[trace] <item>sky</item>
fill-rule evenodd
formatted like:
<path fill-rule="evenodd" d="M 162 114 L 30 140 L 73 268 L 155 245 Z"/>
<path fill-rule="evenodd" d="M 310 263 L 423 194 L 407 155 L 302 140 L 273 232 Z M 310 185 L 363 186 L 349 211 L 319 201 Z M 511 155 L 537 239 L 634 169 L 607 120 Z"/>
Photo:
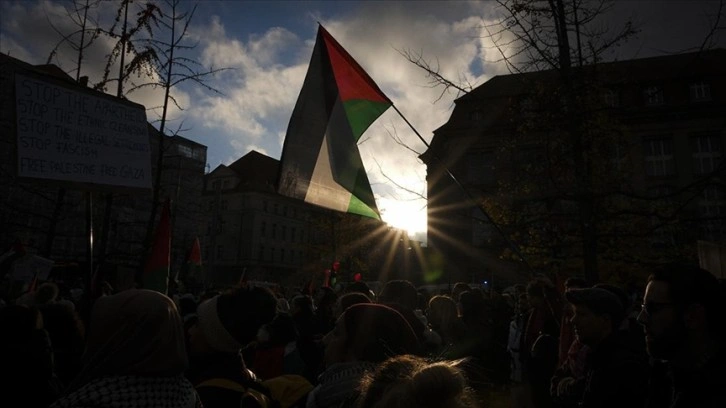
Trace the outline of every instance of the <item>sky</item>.
<path fill-rule="evenodd" d="M 188 31 L 188 43 L 197 45 L 185 55 L 207 68 L 230 68 L 206 80 L 220 94 L 186 83 L 172 91 L 183 110 L 172 109 L 168 129 L 182 129 L 180 135 L 208 146 L 208 172 L 223 164 L 228 165 L 253 149 L 279 160 L 289 119 L 301 88 L 313 48 L 318 23 L 322 24 L 371 76 L 428 144 L 435 130 L 447 122 L 459 94 L 432 87 L 424 72 L 407 61 L 400 53 L 409 49 L 438 65 L 443 76 L 478 86 L 497 75 L 509 74 L 505 65 L 494 61 L 498 58 L 483 27 L 497 20 L 502 11 L 494 1 L 211 1 L 181 2 L 182 11 L 198 5 Z M 392 108 L 387 111 L 365 133 L 358 145 L 384 222 L 409 231 L 416 238 L 425 240 L 426 222 L 426 168 L 418 157 L 427 147 Z M 637 37 L 617 48 L 608 58 L 631 59 L 686 51 L 701 44 L 718 11 L 719 1 L 618 1 L 599 21 L 600 27 L 615 29 L 630 19 L 641 30 Z M 0 0 L 0 51 L 32 64 L 44 64 L 62 35 L 77 30 L 66 14 L 73 2 L 62 0 Z M 100 78 L 104 59 L 113 42 L 101 36 L 88 51 L 81 73 L 93 82 Z M 131 93 L 127 98 L 147 106 L 147 120 L 157 119 L 160 111 L 148 108 L 159 106 L 164 95 L 158 89 Z M 88 14 L 102 26 L 109 26 L 119 2 L 105 1 Z M 75 77 L 75 52 L 63 46 L 51 61 Z M 717 35 L 715 43 L 725 46 Z M 131 10 L 143 3 L 137 0 Z"/>

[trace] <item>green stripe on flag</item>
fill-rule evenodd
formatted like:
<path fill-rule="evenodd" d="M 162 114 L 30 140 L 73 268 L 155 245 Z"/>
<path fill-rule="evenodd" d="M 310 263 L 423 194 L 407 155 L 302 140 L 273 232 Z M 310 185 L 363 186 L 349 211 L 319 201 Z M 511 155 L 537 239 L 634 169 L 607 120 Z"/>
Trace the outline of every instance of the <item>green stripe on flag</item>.
<path fill-rule="evenodd" d="M 380 217 L 377 212 L 372 209 L 362 201 L 352 194 L 349 206 L 347 212 L 369 217 L 380 220 Z"/>
<path fill-rule="evenodd" d="M 369 126 L 392 105 L 387 102 L 376 102 L 368 100 L 355 99 L 353 100 L 345 101 L 344 106 L 355 140 L 357 141 Z"/>

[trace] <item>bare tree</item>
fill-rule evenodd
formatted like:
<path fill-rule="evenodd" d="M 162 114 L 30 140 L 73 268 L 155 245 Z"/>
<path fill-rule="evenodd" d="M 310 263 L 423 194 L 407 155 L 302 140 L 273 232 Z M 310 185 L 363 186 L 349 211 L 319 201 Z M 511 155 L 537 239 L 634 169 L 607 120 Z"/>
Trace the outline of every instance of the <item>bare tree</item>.
<path fill-rule="evenodd" d="M 633 147 L 628 128 L 611 115 L 603 96 L 608 90 L 601 65 L 616 48 L 637 34 L 638 30 L 627 20 L 615 31 L 597 21 L 613 6 L 613 1 L 559 0 L 498 0 L 497 5 L 504 14 L 500 20 L 483 27 L 499 57 L 495 62 L 505 64 L 511 73 L 550 72 L 542 75 L 521 77 L 527 92 L 510 105 L 506 114 L 516 132 L 502 142 L 497 152 L 498 164 L 509 163 L 508 177 L 500 179 L 496 191 L 472 191 L 495 225 L 499 225 L 539 266 L 561 259 L 579 259 L 588 280 L 594 283 L 600 279 L 598 260 L 603 258 L 636 261 L 629 245 L 635 239 L 676 231 L 691 225 L 684 208 L 709 185 L 713 185 L 713 176 L 704 177 L 673 192 L 637 193 L 626 174 L 619 174 L 614 165 L 619 158 L 614 146 L 629 149 Z M 422 57 L 423 53 L 402 52 L 405 58 L 423 70 L 431 81 L 430 85 L 460 94 L 469 92 L 466 84 L 445 78 L 440 74 L 438 62 L 432 65 Z M 529 158 L 517 157 L 527 145 Z M 717 16 L 712 33 L 718 31 L 720 22 Z M 649 219 L 650 230 L 641 226 Z"/>
<path fill-rule="evenodd" d="M 160 108 L 158 150 L 156 161 L 157 170 L 153 187 L 152 205 L 144 241 L 144 248 L 149 249 L 153 233 L 153 227 L 160 201 L 161 189 L 161 171 L 163 167 L 165 144 L 165 132 L 169 119 L 168 114 L 171 103 L 179 110 L 183 110 L 171 91 L 185 82 L 191 82 L 211 92 L 220 93 L 217 89 L 207 84 L 207 80 L 216 74 L 229 68 L 206 68 L 194 59 L 187 56 L 187 52 L 196 48 L 197 44 L 188 43 L 188 30 L 196 9 L 195 5 L 189 12 L 180 10 L 182 1 L 178 0 L 165 0 L 166 10 L 162 10 L 158 24 L 165 29 L 166 39 L 162 39 L 161 35 L 152 36 L 146 42 L 146 53 L 149 57 L 149 61 L 154 73 L 150 81 L 132 85 L 126 93 L 130 94 L 144 88 L 161 89 L 165 90 L 161 106 L 152 109 Z"/>

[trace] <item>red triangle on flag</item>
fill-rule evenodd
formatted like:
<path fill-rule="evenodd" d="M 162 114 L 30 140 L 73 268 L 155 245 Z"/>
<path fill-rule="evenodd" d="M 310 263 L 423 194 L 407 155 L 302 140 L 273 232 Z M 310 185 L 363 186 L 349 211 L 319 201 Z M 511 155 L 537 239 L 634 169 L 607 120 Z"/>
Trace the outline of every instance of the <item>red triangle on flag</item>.
<path fill-rule="evenodd" d="M 157 228 L 150 256 L 145 264 L 143 280 L 143 288 L 154 290 L 167 294 L 170 263 L 171 239 L 170 205 L 170 201 L 168 198 L 164 205 Z"/>
<path fill-rule="evenodd" d="M 195 265 L 200 266 L 202 263 L 201 256 L 201 252 L 199 239 L 200 238 L 196 237 L 193 243 L 186 261 L 186 263 Z"/>

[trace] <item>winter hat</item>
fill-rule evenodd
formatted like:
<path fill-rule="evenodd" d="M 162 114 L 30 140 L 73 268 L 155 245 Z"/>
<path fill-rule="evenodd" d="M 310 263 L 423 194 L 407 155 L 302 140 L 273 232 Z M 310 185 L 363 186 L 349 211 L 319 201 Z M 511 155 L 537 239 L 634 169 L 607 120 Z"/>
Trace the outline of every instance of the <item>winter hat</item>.
<path fill-rule="evenodd" d="M 255 339 L 259 328 L 274 319 L 277 303 L 275 297 L 269 289 L 258 287 L 243 287 L 216 296 L 202 303 L 198 308 L 198 324 L 208 344 L 214 349 L 220 352 L 235 353 L 241 348 Z"/>
<path fill-rule="evenodd" d="M 379 304 L 370 304 L 362 303 L 350 306 L 343 315 L 347 346 L 359 361 L 380 362 L 394 355 L 405 354 L 418 354 L 422 349 L 418 338 L 408 322 L 399 312 L 390 307 Z"/>
<path fill-rule="evenodd" d="M 568 302 L 574 305 L 583 305 L 590 309 L 594 313 L 599 315 L 608 314 L 613 322 L 620 322 L 624 314 L 624 308 L 621 302 L 615 294 L 603 288 L 588 288 L 584 289 L 575 289 L 565 292 L 565 296 Z"/>

